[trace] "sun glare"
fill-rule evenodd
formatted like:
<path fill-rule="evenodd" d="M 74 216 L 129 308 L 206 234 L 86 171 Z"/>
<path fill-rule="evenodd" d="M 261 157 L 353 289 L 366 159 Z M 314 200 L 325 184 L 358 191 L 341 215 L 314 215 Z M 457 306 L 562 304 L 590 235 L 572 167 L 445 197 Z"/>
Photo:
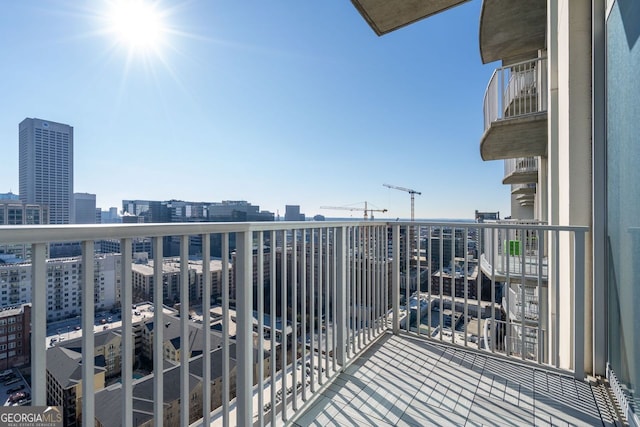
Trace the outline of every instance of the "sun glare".
<path fill-rule="evenodd" d="M 150 1 L 140 0 L 117 0 L 111 4 L 111 10 L 109 15 L 111 23 L 111 29 L 116 36 L 119 42 L 127 46 L 131 49 L 157 49 L 162 40 L 163 33 L 166 31 L 161 15 L 154 5 Z"/>

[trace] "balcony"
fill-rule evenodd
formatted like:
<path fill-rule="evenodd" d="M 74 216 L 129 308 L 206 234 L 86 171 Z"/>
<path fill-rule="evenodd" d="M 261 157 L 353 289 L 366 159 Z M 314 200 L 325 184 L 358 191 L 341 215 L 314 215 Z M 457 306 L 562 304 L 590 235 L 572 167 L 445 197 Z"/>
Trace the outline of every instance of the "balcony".
<path fill-rule="evenodd" d="M 613 407 L 604 386 L 584 381 L 585 308 L 573 301 L 584 301 L 586 227 L 567 227 L 520 223 L 461 224 L 457 222 L 338 222 L 141 224 L 83 226 L 0 227 L 0 244 L 20 242 L 32 245 L 32 283 L 46 283 L 45 247 L 52 242 L 81 240 L 83 252 L 82 331 L 94 330 L 94 240 L 120 239 L 122 251 L 121 273 L 122 353 L 133 354 L 135 346 L 132 301 L 132 239 L 150 237 L 156 257 L 162 257 L 163 237 L 177 237 L 180 243 L 180 306 L 178 318 L 181 342 L 190 341 L 193 327 L 208 329 L 212 322 L 210 263 L 203 263 L 203 301 L 189 301 L 190 236 L 199 236 L 202 259 L 210 258 L 211 242 L 218 242 L 224 271 L 232 263 L 233 275 L 222 275 L 221 324 L 214 347 L 210 334 L 205 334 L 202 354 L 192 357 L 185 351 L 180 352 L 175 381 L 165 382 L 169 371 L 149 379 L 133 379 L 133 357 L 122 357 L 120 385 L 97 391 L 93 363 L 81 363 L 82 390 L 95 390 L 78 400 L 83 418 L 105 426 L 99 418 L 106 408 L 118 408 L 121 425 L 129 426 L 152 420 L 183 425 L 228 425 L 335 424 L 349 416 L 351 425 L 498 424 L 521 424 L 533 420 L 593 425 L 614 420 Z M 46 287 L 33 286 L 31 386 L 34 406 L 47 404 L 47 369 L 46 333 Z M 567 279 L 548 280 L 548 263 L 560 263 L 557 253 L 570 251 L 574 254 Z M 574 299 L 549 308 L 547 289 L 570 288 Z M 82 334 L 82 361 L 94 360 L 95 335 Z M 154 328 L 153 360 L 163 359 L 163 328 Z M 189 309 L 192 303 L 202 304 L 202 322 L 194 326 Z M 154 304 L 154 325 L 163 325 L 161 304 Z M 154 264 L 155 283 L 161 283 L 162 263 Z M 154 287 L 154 301 L 162 301 L 162 287 Z M 561 312 L 567 316 L 549 316 L 550 311 Z M 142 398 L 136 394 L 142 389 L 148 390 Z"/>
<path fill-rule="evenodd" d="M 507 185 L 512 184 L 521 184 L 536 183 L 538 179 L 538 161 L 536 157 L 526 157 L 524 158 L 518 158 L 506 159 L 504 162 L 504 175 L 503 184 Z"/>
<path fill-rule="evenodd" d="M 483 160 L 508 159 L 546 155 L 547 143 L 547 80 L 546 74 L 547 64 L 547 58 L 539 58 L 534 60 L 525 61 L 496 69 L 491 78 L 485 93 L 484 102 L 484 132 L 480 145 L 480 150 Z"/>
<path fill-rule="evenodd" d="M 404 0 L 351 0 L 356 8 L 378 36 L 380 36 L 453 7 L 469 1 L 470 0 L 434 0 L 417 2 L 413 1 L 409 2 Z"/>
<path fill-rule="evenodd" d="M 480 21 L 479 37 L 481 58 L 484 64 L 500 60 L 504 63 L 511 63 L 537 56 L 539 50 L 545 49 L 547 9 L 546 0 L 530 0 L 526 2 L 515 2 L 508 0 L 483 0 Z"/>

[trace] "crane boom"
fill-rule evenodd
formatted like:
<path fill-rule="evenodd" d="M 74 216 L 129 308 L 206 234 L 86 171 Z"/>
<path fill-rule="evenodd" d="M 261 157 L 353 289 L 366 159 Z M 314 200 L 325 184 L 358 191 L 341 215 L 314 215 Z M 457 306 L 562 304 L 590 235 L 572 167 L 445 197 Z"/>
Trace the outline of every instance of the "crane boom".
<path fill-rule="evenodd" d="M 387 184 L 383 184 L 383 186 L 392 189 L 394 189 L 407 192 L 410 194 L 411 200 L 411 221 L 414 221 L 414 198 L 416 194 L 421 196 L 421 192 L 420 192 L 416 190 L 398 186 Z"/>
<path fill-rule="evenodd" d="M 321 206 L 320 209 L 342 210 L 353 211 L 364 211 L 364 220 L 368 219 L 369 212 L 370 213 L 373 220 L 373 212 L 384 212 L 382 213 L 389 211 L 386 209 L 368 209 L 368 203 L 364 201 L 364 208 L 360 207 L 335 206 Z"/>

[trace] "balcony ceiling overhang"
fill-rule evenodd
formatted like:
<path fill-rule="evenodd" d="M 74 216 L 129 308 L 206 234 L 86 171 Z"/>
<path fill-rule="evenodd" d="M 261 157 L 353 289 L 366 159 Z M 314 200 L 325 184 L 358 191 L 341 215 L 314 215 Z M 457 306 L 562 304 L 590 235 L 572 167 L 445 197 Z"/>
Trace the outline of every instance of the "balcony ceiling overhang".
<path fill-rule="evenodd" d="M 535 194 L 536 192 L 536 187 L 530 186 L 526 186 L 528 187 L 517 187 L 511 191 L 513 195 L 530 194 Z"/>
<path fill-rule="evenodd" d="M 503 59 L 504 63 L 511 63 L 516 59 L 532 58 L 537 56 L 538 49 L 545 49 L 547 15 L 547 0 L 528 0 L 524 1 L 504 0 L 483 0 L 480 19 L 480 32 L 479 36 L 480 48 L 480 54 L 484 64 Z"/>
<path fill-rule="evenodd" d="M 480 145 L 480 153 L 483 160 L 495 160 L 535 156 L 547 156 L 547 112 L 542 112 L 518 117 L 500 120 L 493 122 L 485 132 L 482 137 Z"/>
<path fill-rule="evenodd" d="M 466 2 L 470 0 L 352 0 L 353 4 L 362 16 L 378 36 L 386 34 L 397 29 L 433 15 Z"/>
<path fill-rule="evenodd" d="M 521 194 L 516 196 L 516 200 L 517 200 L 522 203 L 523 202 L 533 202 L 535 199 L 535 195 L 533 194 Z"/>
<path fill-rule="evenodd" d="M 528 171 L 524 172 L 516 171 L 511 173 L 503 179 L 502 183 L 506 185 L 511 184 L 524 184 L 533 183 L 537 182 L 538 178 L 538 171 Z"/>

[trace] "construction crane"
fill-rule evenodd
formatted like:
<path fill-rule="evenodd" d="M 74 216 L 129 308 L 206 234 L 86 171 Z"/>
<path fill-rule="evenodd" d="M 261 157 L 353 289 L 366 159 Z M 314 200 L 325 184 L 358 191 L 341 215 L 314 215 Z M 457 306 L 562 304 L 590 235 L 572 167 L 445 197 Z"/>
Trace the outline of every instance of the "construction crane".
<path fill-rule="evenodd" d="M 403 187 L 396 186 L 388 184 L 383 184 L 383 186 L 389 188 L 407 192 L 410 194 L 411 198 L 411 221 L 414 221 L 414 198 L 416 194 L 421 196 L 421 192 L 411 189 Z"/>
<path fill-rule="evenodd" d="M 361 207 L 334 206 L 321 206 L 320 209 L 344 210 L 353 211 L 364 211 L 364 219 L 367 220 L 370 212 L 371 218 L 372 221 L 374 218 L 373 212 L 384 212 L 382 213 L 389 211 L 386 209 L 368 209 L 368 204 L 365 200 L 364 205 L 364 209 Z"/>

